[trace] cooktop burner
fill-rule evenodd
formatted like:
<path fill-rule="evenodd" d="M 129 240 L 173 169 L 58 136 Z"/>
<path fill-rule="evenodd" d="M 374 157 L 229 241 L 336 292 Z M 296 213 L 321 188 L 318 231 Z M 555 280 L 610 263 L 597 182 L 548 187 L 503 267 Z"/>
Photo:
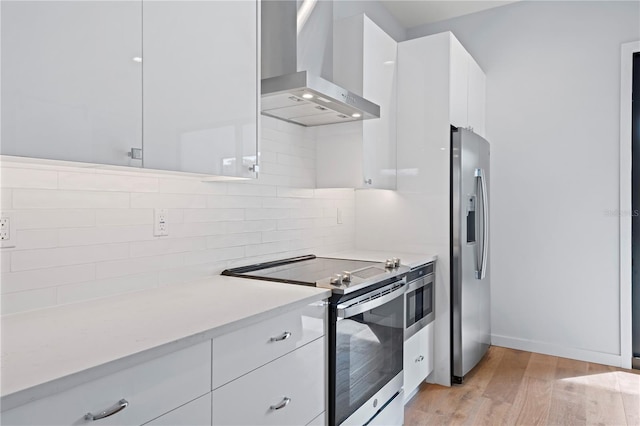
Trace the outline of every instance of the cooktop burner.
<path fill-rule="evenodd" d="M 410 269 L 398 264 L 392 265 L 379 262 L 319 257 L 309 255 L 225 270 L 221 274 L 232 276 L 320 287 L 332 289 L 335 293 L 347 293 L 367 286 L 376 282 L 404 274 Z"/>

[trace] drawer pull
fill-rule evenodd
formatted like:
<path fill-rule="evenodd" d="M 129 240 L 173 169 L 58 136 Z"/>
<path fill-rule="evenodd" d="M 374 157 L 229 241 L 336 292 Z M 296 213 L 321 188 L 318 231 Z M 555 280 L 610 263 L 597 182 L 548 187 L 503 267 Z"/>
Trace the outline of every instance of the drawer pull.
<path fill-rule="evenodd" d="M 111 407 L 97 414 L 87 413 L 84 417 L 85 420 L 89 420 L 93 421 L 102 419 L 113 415 L 125 409 L 130 403 L 124 399 L 122 399 Z"/>
<path fill-rule="evenodd" d="M 270 341 L 274 342 L 277 341 L 282 341 L 287 339 L 291 336 L 291 332 L 287 332 L 289 331 L 285 332 L 279 336 L 270 338 Z"/>
<path fill-rule="evenodd" d="M 421 362 L 424 360 L 424 356 L 420 355 L 421 356 L 417 357 L 415 361 L 416 363 Z"/>
<path fill-rule="evenodd" d="M 284 397 L 283 401 L 276 405 L 271 405 L 270 408 L 272 410 L 279 410 L 285 407 L 290 403 L 291 399 L 287 397 Z"/>

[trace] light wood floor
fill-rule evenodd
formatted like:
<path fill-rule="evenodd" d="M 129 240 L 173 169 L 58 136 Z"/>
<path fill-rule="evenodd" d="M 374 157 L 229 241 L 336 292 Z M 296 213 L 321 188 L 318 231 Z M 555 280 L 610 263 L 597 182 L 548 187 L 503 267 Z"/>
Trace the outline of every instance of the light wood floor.
<path fill-rule="evenodd" d="M 640 372 L 562 358 L 515 350 L 494 346 L 476 368 L 466 377 L 463 385 L 451 388 L 423 383 L 417 395 L 405 406 L 405 426 L 458 424 L 493 425 L 640 425 Z"/>

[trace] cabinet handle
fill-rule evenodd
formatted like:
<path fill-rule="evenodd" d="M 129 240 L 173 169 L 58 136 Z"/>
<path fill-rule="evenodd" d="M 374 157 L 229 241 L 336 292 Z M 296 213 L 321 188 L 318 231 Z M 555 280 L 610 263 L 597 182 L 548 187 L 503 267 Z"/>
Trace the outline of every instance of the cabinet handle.
<path fill-rule="evenodd" d="M 424 360 L 424 356 L 420 355 L 421 356 L 417 357 L 415 361 L 416 363 L 421 362 Z"/>
<path fill-rule="evenodd" d="M 282 341 L 287 339 L 291 336 L 291 332 L 285 331 L 282 335 L 275 337 L 271 337 L 270 340 L 272 342 L 278 341 Z"/>
<path fill-rule="evenodd" d="M 285 397 L 284 396 L 283 401 L 276 405 L 271 405 L 270 408 L 272 410 L 279 410 L 285 407 L 290 403 L 291 399 L 287 397 Z"/>
<path fill-rule="evenodd" d="M 367 184 L 371 185 L 372 183 L 372 179 L 368 178 L 370 179 L 366 179 L 365 178 L 364 183 Z"/>
<path fill-rule="evenodd" d="M 93 421 L 102 419 L 113 415 L 125 409 L 129 404 L 128 400 L 122 399 L 111 407 L 97 414 L 92 414 L 91 412 L 87 413 L 84 417 L 85 420 L 89 420 Z"/>

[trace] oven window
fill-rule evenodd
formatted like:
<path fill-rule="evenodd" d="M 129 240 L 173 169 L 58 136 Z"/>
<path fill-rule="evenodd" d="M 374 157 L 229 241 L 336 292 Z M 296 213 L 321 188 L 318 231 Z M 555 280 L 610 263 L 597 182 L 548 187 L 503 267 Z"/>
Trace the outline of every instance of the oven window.
<path fill-rule="evenodd" d="M 354 316 L 337 321 L 336 326 L 336 424 L 340 424 L 392 379 L 402 371 L 403 355 L 403 297 L 399 297 L 383 305 Z"/>

